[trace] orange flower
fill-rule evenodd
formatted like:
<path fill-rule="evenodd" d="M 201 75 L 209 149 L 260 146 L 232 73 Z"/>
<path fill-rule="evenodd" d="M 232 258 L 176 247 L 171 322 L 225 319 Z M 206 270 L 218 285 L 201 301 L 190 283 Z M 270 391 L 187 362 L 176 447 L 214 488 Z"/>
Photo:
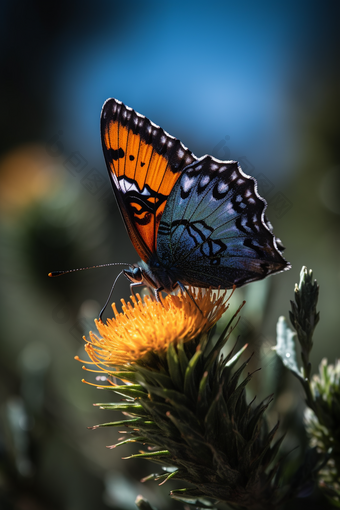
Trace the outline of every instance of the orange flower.
<path fill-rule="evenodd" d="M 86 344 L 85 348 L 92 361 L 101 368 L 119 367 L 133 364 L 150 352 L 164 353 L 171 342 L 188 341 L 207 332 L 219 319 L 229 306 L 226 297 L 227 291 L 215 291 L 208 289 L 189 288 L 189 291 L 193 298 L 187 293 L 170 294 L 163 298 L 161 303 L 154 300 L 147 296 L 142 300 L 138 294 L 137 298 L 131 297 L 132 303 L 122 300 L 123 308 L 123 313 L 118 313 L 115 304 L 112 305 L 115 317 L 107 320 L 106 325 L 100 321 L 95 321 L 100 336 L 90 332 L 90 341 Z"/>

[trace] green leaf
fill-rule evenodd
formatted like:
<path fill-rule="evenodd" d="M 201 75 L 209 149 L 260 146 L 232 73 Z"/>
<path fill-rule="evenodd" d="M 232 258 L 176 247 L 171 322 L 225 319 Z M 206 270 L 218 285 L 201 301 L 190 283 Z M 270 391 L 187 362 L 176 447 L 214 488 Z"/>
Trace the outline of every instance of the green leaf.
<path fill-rule="evenodd" d="M 229 411 L 232 414 L 236 413 L 235 412 L 236 407 L 239 400 L 242 396 L 245 388 L 252 378 L 253 374 L 252 373 L 248 373 L 247 377 L 233 390 L 227 399 L 226 399 Z"/>
<path fill-rule="evenodd" d="M 303 379 L 297 364 L 295 345 L 295 341 L 296 333 L 292 331 L 289 327 L 285 317 L 281 316 L 278 321 L 277 326 L 277 344 L 275 348 L 277 354 L 281 359 L 284 365 L 296 375 L 299 379 Z"/>
<path fill-rule="evenodd" d="M 229 411 L 227 406 L 223 397 L 222 389 L 221 387 L 218 393 L 211 403 L 209 410 L 205 418 L 205 437 L 209 444 L 218 445 L 223 452 L 227 444 L 228 446 L 228 455 L 229 459 L 234 458 L 236 454 L 237 444 L 236 446 L 235 425 L 232 419 L 229 415 Z"/>
<path fill-rule="evenodd" d="M 188 365 L 185 373 L 184 386 L 184 393 L 192 402 L 196 402 L 198 393 L 198 387 L 200 378 L 198 373 L 196 369 L 198 366 L 202 355 L 202 351 L 197 351 L 191 359 Z"/>
<path fill-rule="evenodd" d="M 143 387 L 145 383 L 166 388 L 170 388 L 175 389 L 174 385 L 170 377 L 166 374 L 155 371 L 150 370 L 146 368 L 136 365 L 136 371 L 141 375 L 143 380 L 139 382 Z"/>
<path fill-rule="evenodd" d="M 225 366 L 229 367 L 233 367 L 236 363 L 245 350 L 247 349 L 248 345 L 249 344 L 245 344 L 232 358 L 227 360 L 225 364 Z"/>
<path fill-rule="evenodd" d="M 203 375 L 200 381 L 196 409 L 196 414 L 199 419 L 203 420 L 210 406 L 210 402 L 211 390 L 209 386 L 209 374 L 207 370 Z"/>
<path fill-rule="evenodd" d="M 137 384 L 126 385 L 114 386 L 107 388 L 111 391 L 113 391 L 118 395 L 120 395 L 126 397 L 137 398 L 141 398 L 146 396 L 146 394 L 141 385 Z"/>
<path fill-rule="evenodd" d="M 169 389 L 154 387 L 146 385 L 147 391 L 148 389 L 149 394 L 154 395 L 161 397 L 166 401 L 171 403 L 175 407 L 184 407 L 188 409 L 194 407 L 188 398 L 182 393 L 178 391 Z"/>
<path fill-rule="evenodd" d="M 192 456 L 195 456 L 198 451 L 200 457 L 206 458 L 211 456 L 209 448 L 206 443 L 202 434 L 199 429 L 201 425 L 195 420 L 195 416 L 190 413 L 186 420 L 183 419 L 183 412 L 181 417 L 175 416 L 174 413 L 169 413 L 169 418 L 179 431 L 181 435 L 182 441 L 186 443 L 190 447 L 192 451 Z"/>
<path fill-rule="evenodd" d="M 125 426 L 129 426 L 138 422 L 142 420 L 141 418 L 135 418 L 128 420 L 123 420 L 114 422 L 110 422 L 96 425 L 88 428 L 93 429 L 99 428 L 112 426 L 114 427 Z"/>
<path fill-rule="evenodd" d="M 147 441 L 147 439 L 145 437 L 141 436 L 135 436 L 131 438 L 129 438 L 127 439 L 114 444 L 114 445 L 107 447 L 111 449 L 125 444 L 134 443 L 138 442 L 139 443 L 145 444 Z"/>
<path fill-rule="evenodd" d="M 183 390 L 183 385 L 184 377 L 183 377 L 179 358 L 176 351 L 175 347 L 173 343 L 171 343 L 168 348 L 167 353 L 167 359 L 170 376 L 177 390 Z"/>
<path fill-rule="evenodd" d="M 153 421 L 157 424 L 158 428 L 165 432 L 166 435 L 172 437 L 176 437 L 177 432 L 176 428 L 172 423 L 167 416 L 167 412 L 171 411 L 171 406 L 157 402 L 154 402 L 150 400 L 146 401 L 146 400 L 142 402 L 144 408 L 148 411 L 151 416 Z"/>
<path fill-rule="evenodd" d="M 244 369 L 248 364 L 253 355 L 251 355 L 233 374 L 230 380 L 227 385 L 224 385 L 224 394 L 227 401 L 229 402 L 229 396 L 232 396 L 236 389 L 241 387 L 241 389 L 247 385 L 252 376 L 249 372 L 247 378 L 238 386 L 239 379 Z M 229 373 L 229 367 L 225 367 L 223 371 L 223 377 L 226 378 Z"/>
<path fill-rule="evenodd" d="M 158 451 L 152 452 L 147 452 L 143 453 L 135 454 L 122 458 L 125 460 L 135 458 L 142 458 L 151 459 L 154 457 L 162 457 L 162 458 L 171 456 L 170 452 L 167 450 L 162 450 Z"/>
<path fill-rule="evenodd" d="M 224 329 L 216 343 L 213 350 L 218 353 L 220 352 L 227 342 L 232 332 L 237 325 L 239 318 L 237 320 L 236 324 L 232 325 L 233 321 L 235 320 L 245 303 L 245 301 L 243 301 L 243 302 L 239 307 L 238 309 L 231 318 Z"/>
<path fill-rule="evenodd" d="M 116 371 L 118 372 L 113 371 L 115 372 L 110 372 L 111 376 L 115 378 L 119 379 L 123 381 L 128 381 L 134 383 L 139 383 L 137 375 L 135 371 Z"/>
<path fill-rule="evenodd" d="M 178 359 L 179 359 L 180 366 L 183 379 L 184 379 L 185 373 L 189 362 L 187 356 L 185 352 L 184 347 L 183 341 L 180 341 L 177 346 Z"/>
<path fill-rule="evenodd" d="M 97 403 L 93 405 L 102 409 L 119 410 L 136 410 L 140 409 L 142 414 L 144 415 L 142 406 L 134 401 L 126 401 L 122 402 L 102 403 Z"/>

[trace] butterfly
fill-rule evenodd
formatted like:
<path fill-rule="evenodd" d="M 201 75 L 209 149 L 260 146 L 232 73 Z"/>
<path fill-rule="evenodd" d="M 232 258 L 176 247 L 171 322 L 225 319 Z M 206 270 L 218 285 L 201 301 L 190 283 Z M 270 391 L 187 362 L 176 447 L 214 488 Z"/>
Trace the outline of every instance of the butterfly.
<path fill-rule="evenodd" d="M 138 264 L 132 264 L 123 272 L 130 282 L 131 293 L 136 285 L 145 285 L 153 291 L 157 300 L 161 291 L 170 292 L 179 287 L 185 292 L 185 286 L 221 288 L 229 289 L 262 279 L 269 275 L 290 269 L 290 265 L 282 256 L 283 247 L 280 240 L 273 235 L 271 226 L 265 216 L 266 202 L 258 193 L 256 180 L 244 173 L 237 161 L 221 161 L 209 155 L 198 158 L 178 140 L 145 117 L 116 99 L 108 99 L 104 104 L 101 115 L 101 134 L 103 150 L 114 193 L 129 236 L 141 260 Z"/>

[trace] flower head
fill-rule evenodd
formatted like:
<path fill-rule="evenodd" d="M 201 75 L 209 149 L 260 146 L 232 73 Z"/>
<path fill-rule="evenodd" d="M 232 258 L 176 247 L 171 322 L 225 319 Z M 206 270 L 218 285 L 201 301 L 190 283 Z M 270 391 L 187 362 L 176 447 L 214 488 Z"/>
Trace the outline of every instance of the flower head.
<path fill-rule="evenodd" d="M 131 456 L 146 458 L 162 465 L 163 470 L 144 479 L 155 478 L 163 483 L 172 478 L 180 479 L 192 486 L 170 493 L 178 500 L 206 506 L 206 497 L 254 510 L 278 508 L 277 502 L 281 496 L 279 485 L 271 481 L 279 466 L 274 461 L 281 439 L 272 444 L 278 425 L 269 431 L 263 420 L 263 412 L 269 404 L 270 398 L 255 406 L 246 402 L 245 387 L 252 377 L 249 373 L 242 381 L 240 377 L 250 358 L 235 369 L 245 347 L 235 353 L 235 343 L 230 350 L 224 348 L 238 322 L 237 317 L 243 303 L 228 321 L 222 333 L 211 336 L 208 332 L 227 308 L 226 292 L 198 289 L 189 289 L 190 294 L 169 295 L 159 303 L 147 297 L 143 301 L 140 297 L 127 304 L 123 301 L 123 313 L 118 313 L 114 306 L 115 318 L 104 323 L 96 321 L 100 337 L 91 333 L 86 350 L 99 369 L 110 374 L 102 387 L 111 389 L 120 397 L 120 401 L 96 404 L 103 409 L 122 410 L 125 419 L 95 426 L 126 426 L 128 436 L 112 447 L 134 442 L 147 446 L 147 450 Z"/>
<path fill-rule="evenodd" d="M 226 299 L 226 291 L 213 291 L 209 289 L 195 289 L 191 288 L 188 293 L 180 293 L 176 295 L 167 295 L 160 303 L 147 296 L 142 300 L 139 295 L 131 298 L 131 302 L 122 301 L 123 314 L 118 312 L 114 303 L 112 306 L 115 318 L 107 320 L 106 325 L 100 321 L 95 321 L 100 336 L 90 332 L 90 339 L 85 348 L 92 361 L 98 365 L 108 367 L 122 366 L 135 363 L 150 352 L 161 354 L 165 352 L 171 343 L 181 341 L 186 342 L 209 331 L 229 306 Z"/>

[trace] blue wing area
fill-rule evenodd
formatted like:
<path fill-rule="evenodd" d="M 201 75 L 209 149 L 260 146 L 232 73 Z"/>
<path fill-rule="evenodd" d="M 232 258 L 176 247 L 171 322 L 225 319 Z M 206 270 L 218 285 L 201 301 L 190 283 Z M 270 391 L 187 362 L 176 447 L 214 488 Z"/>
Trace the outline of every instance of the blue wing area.
<path fill-rule="evenodd" d="M 258 194 L 255 179 L 244 174 L 237 162 L 231 161 L 225 162 L 217 160 L 210 156 L 205 156 L 186 168 L 176 183 L 168 199 L 160 224 L 157 237 L 157 255 L 162 267 L 177 278 L 181 283 L 204 287 L 216 287 L 231 288 L 234 284 L 240 286 L 252 281 L 261 279 L 270 274 L 289 269 L 290 266 L 281 255 L 279 242 L 275 238 L 265 217 L 266 202 Z"/>

